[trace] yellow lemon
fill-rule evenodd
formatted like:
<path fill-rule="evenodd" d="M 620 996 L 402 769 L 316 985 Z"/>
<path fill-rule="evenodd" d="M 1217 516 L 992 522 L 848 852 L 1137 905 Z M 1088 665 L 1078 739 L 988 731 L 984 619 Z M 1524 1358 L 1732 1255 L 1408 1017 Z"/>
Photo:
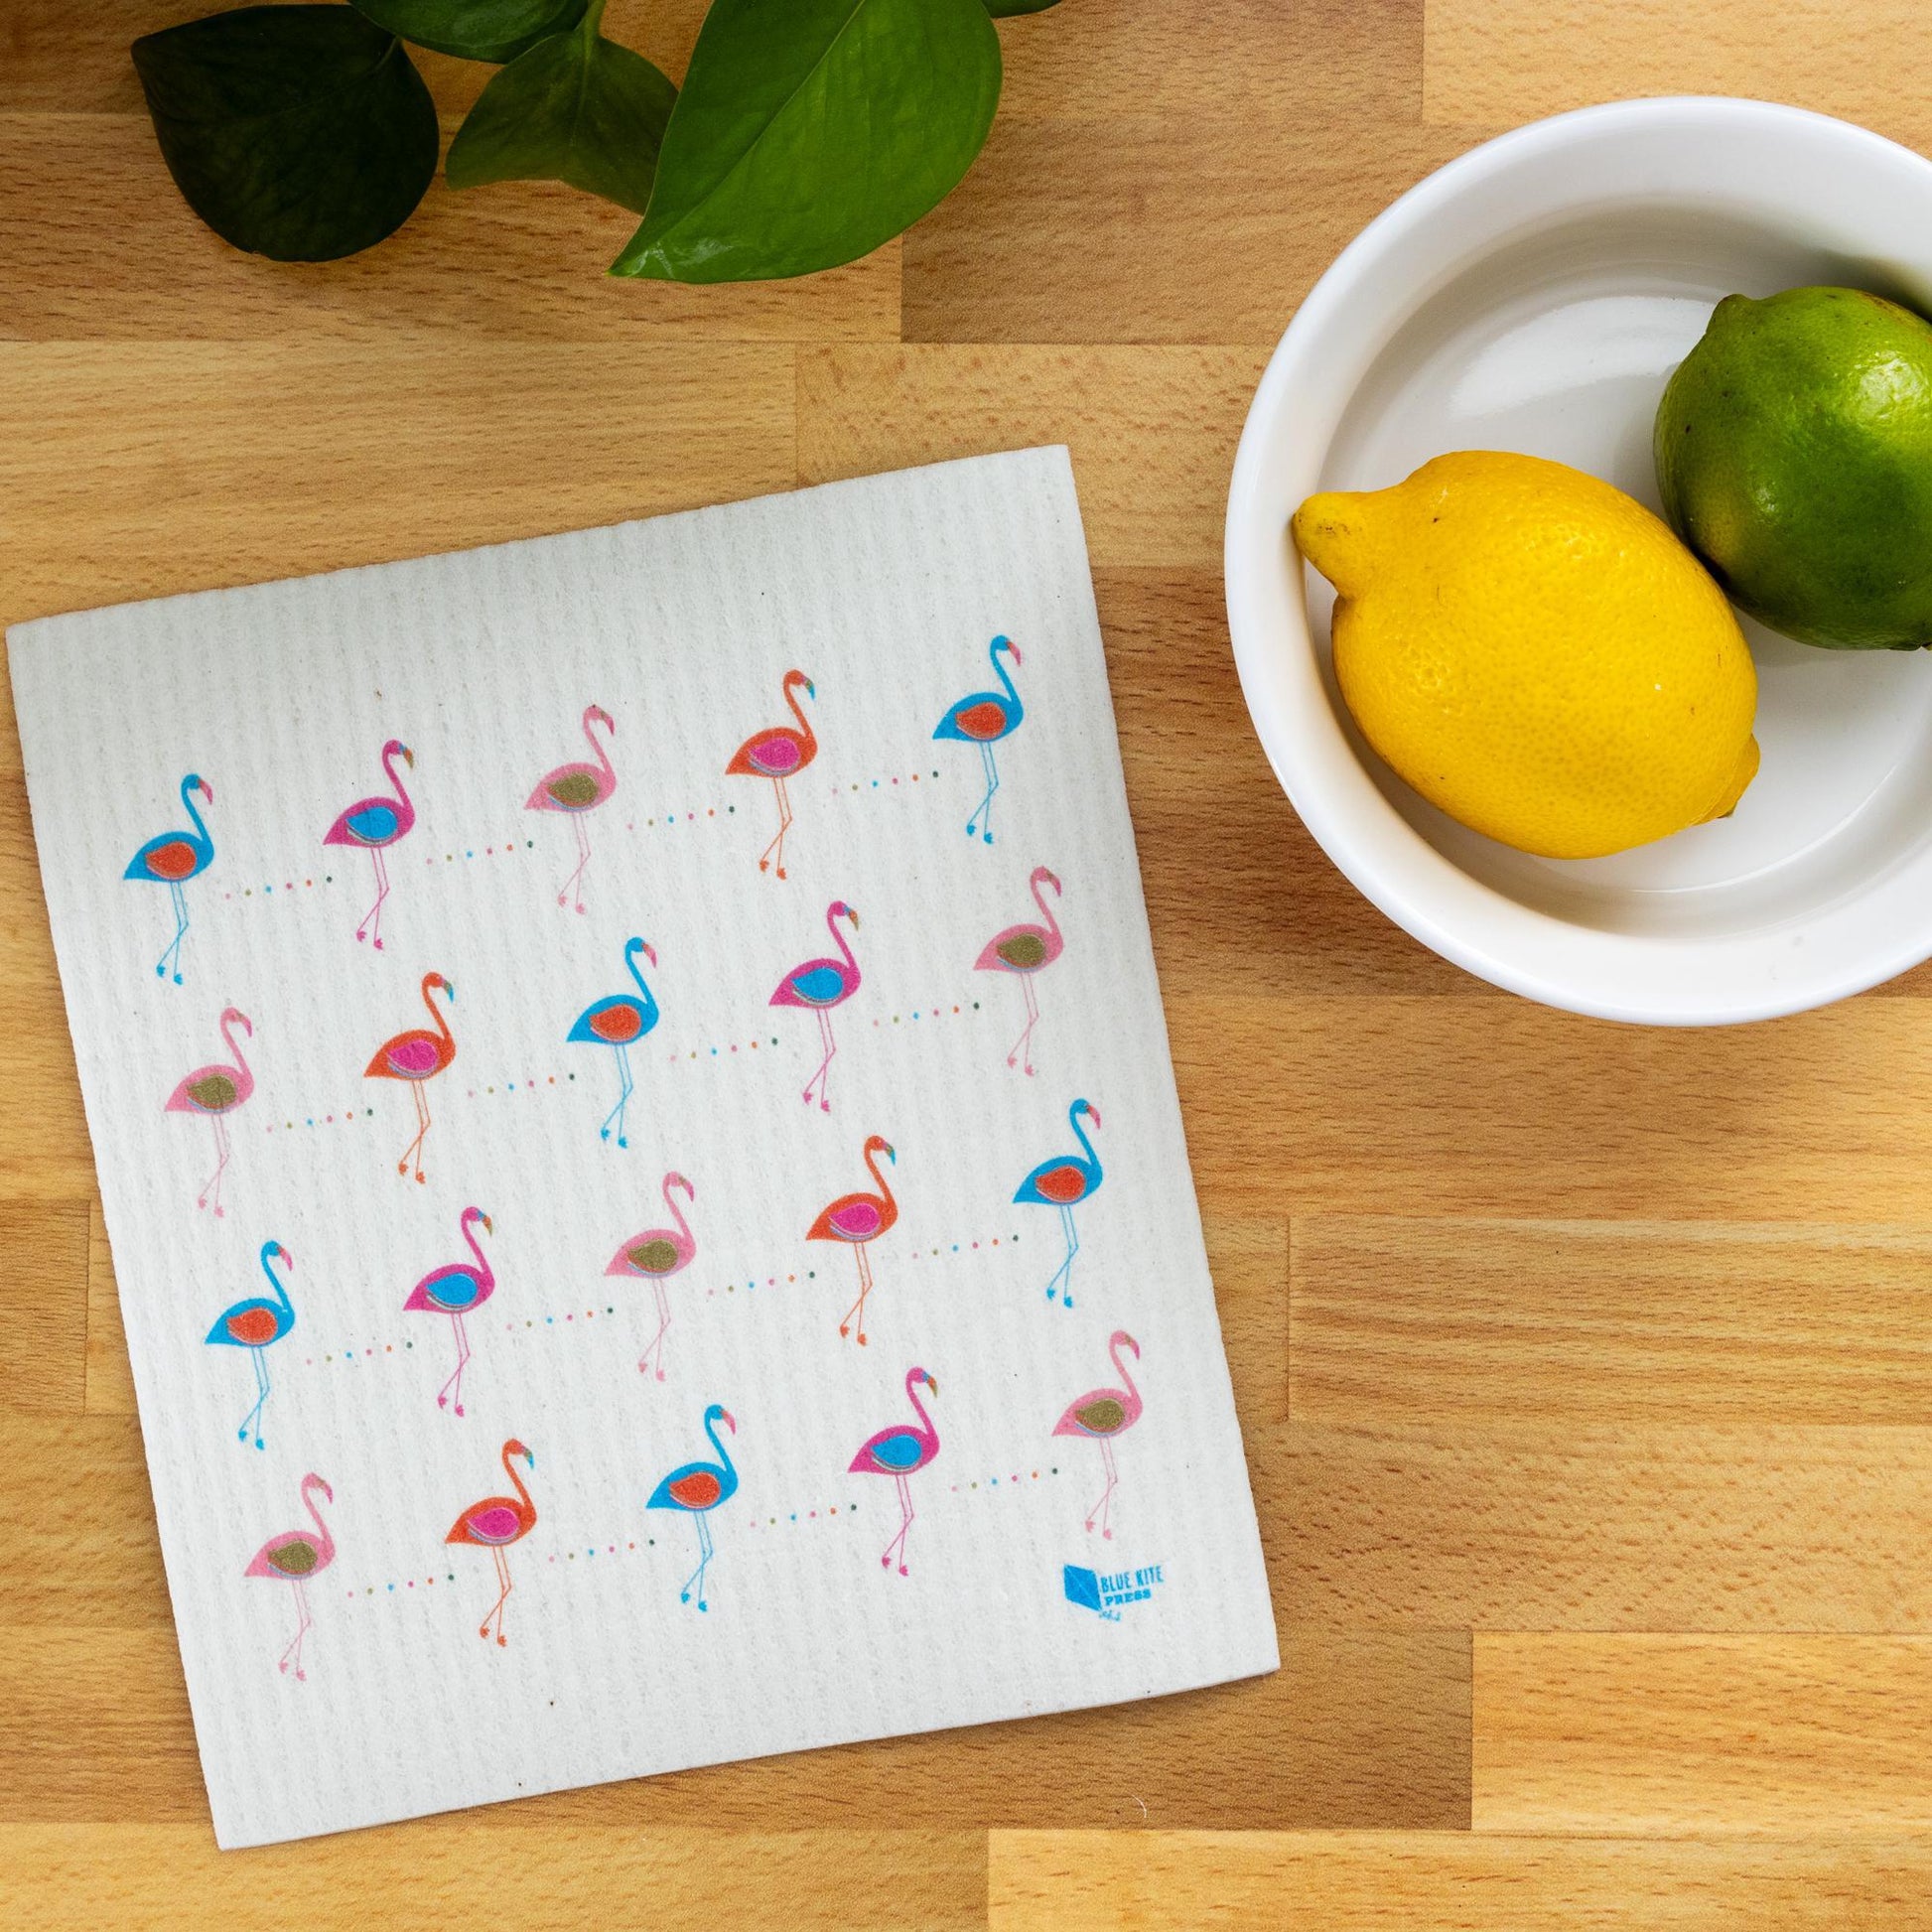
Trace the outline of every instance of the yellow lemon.
<path fill-rule="evenodd" d="M 1713 579 L 1659 517 L 1610 484 L 1557 463 L 1513 454 L 1465 451 L 1432 460 L 1399 484 L 1373 492 L 1319 492 L 1301 505 L 1291 527 L 1303 555 L 1335 586 L 1334 666 L 1344 701 L 1376 753 L 1415 789 L 1457 821 L 1527 853 L 1571 859 L 1610 854 L 1729 813 L 1757 770 L 1755 670 L 1733 613 Z"/>

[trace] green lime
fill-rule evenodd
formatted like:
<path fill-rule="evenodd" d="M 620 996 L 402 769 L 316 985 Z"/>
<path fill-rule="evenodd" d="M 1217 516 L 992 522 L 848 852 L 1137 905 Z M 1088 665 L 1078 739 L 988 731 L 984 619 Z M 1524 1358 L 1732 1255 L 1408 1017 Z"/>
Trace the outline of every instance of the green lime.
<path fill-rule="evenodd" d="M 1718 304 L 1704 336 L 1667 385 L 1655 425 L 1655 461 L 1665 514 L 1740 608 L 1788 636 L 1825 646 L 1914 648 L 1932 642 L 1932 326 L 1911 311 L 1861 290 L 1809 286 L 1757 301 L 1733 294 Z"/>

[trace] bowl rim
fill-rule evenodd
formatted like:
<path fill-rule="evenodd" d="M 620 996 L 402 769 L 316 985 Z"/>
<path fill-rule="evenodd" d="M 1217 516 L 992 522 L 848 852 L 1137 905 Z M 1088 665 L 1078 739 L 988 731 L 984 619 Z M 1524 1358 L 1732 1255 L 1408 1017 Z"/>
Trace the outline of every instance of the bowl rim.
<path fill-rule="evenodd" d="M 1232 648 L 1251 722 L 1282 787 L 1307 829 L 1349 882 L 1391 919 L 1445 958 L 1494 985 L 1552 1007 L 1628 1024 L 1687 1026 L 1737 1024 L 1810 1010 L 1874 986 L 1932 956 L 1932 892 L 1926 918 L 1833 966 L 1807 971 L 1803 937 L 1869 892 L 1809 909 L 1785 926 L 1789 970 L 1764 968 L 1765 929 L 1718 937 L 1620 933 L 1572 922 L 1514 899 L 1465 872 L 1404 819 L 1359 761 L 1327 700 L 1298 708 L 1284 702 L 1279 683 L 1290 669 L 1320 686 L 1320 668 L 1309 623 L 1305 568 L 1265 497 L 1264 471 L 1276 439 L 1292 432 L 1294 395 L 1303 367 L 1364 279 L 1422 226 L 1485 184 L 1532 166 L 1551 152 L 1673 129 L 1821 140 L 1879 167 L 1908 169 L 1932 199 L 1932 161 L 1855 122 L 1780 103 L 1730 95 L 1654 95 L 1583 107 L 1525 124 L 1480 144 L 1437 169 L 1385 207 L 1341 250 L 1303 300 L 1271 355 L 1246 415 L 1230 481 L 1223 549 L 1224 588 Z M 1285 565 L 1296 581 L 1300 635 L 1284 639 L 1264 586 L 1271 570 Z M 1336 752 L 1355 772 L 1345 801 L 1322 783 L 1320 766 L 1337 768 Z M 1658 980 L 1659 955 L 1677 955 L 1690 970 L 1681 988 Z M 1711 966 L 1724 963 L 1753 983 L 1713 991 Z M 1390 327 L 1407 320 L 1431 291 L 1424 287 Z"/>

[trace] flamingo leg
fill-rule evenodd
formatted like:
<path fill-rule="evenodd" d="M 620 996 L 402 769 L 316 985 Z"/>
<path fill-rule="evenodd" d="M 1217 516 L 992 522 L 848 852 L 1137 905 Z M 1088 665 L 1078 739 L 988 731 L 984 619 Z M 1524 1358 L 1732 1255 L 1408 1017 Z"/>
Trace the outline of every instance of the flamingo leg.
<path fill-rule="evenodd" d="M 824 1051 L 821 1062 L 807 1083 L 802 1096 L 808 1105 L 811 1101 L 816 1086 L 821 1112 L 830 1112 L 827 1094 L 829 1064 L 836 1051 L 829 1011 L 820 1007 L 817 1012 Z"/>
<path fill-rule="evenodd" d="M 480 1629 L 480 1635 L 486 1639 L 491 1633 L 491 1624 L 493 1618 L 496 1642 L 499 1647 L 506 1647 L 506 1640 L 502 1632 L 503 1607 L 512 1587 L 504 1553 L 500 1548 L 492 1548 L 492 1553 L 500 1585 L 499 1593 Z"/>
<path fill-rule="evenodd" d="M 437 1399 L 439 1408 L 453 1404 L 455 1416 L 462 1417 L 465 1413 L 462 1400 L 462 1383 L 464 1370 L 472 1354 L 468 1341 L 463 1316 L 459 1313 L 452 1313 L 452 1322 L 457 1351 L 455 1370 L 439 1391 Z"/>
<path fill-rule="evenodd" d="M 573 812 L 571 818 L 578 848 L 578 864 L 566 880 L 558 895 L 559 907 L 574 903 L 576 912 L 583 914 L 587 909 L 582 900 L 582 882 L 591 856 L 587 832 L 581 814 Z"/>
<path fill-rule="evenodd" d="M 1031 974 L 1019 975 L 1024 998 L 1026 1017 L 1025 1028 L 1009 1052 L 1008 1063 L 1010 1067 L 1020 1064 L 1023 1054 L 1026 1073 L 1031 1076 L 1035 1070 L 1031 1058 L 1031 1039 L 1039 1018 L 1037 1005 Z"/>
<path fill-rule="evenodd" d="M 426 1180 L 421 1164 L 422 1151 L 432 1122 L 422 1084 L 412 1080 L 411 1089 L 419 1124 L 417 1135 L 407 1147 L 398 1165 L 399 1175 L 410 1172 L 412 1159 L 415 1163 L 415 1177 L 420 1184 Z"/>
<path fill-rule="evenodd" d="M 1089 1533 L 1093 1530 L 1096 1519 L 1100 1522 L 1103 1538 L 1111 1541 L 1110 1512 L 1110 1499 L 1117 1485 L 1117 1471 L 1111 1442 L 1105 1438 L 1100 1438 L 1098 1444 L 1102 1457 L 1105 1480 L 1102 1492 L 1087 1514 L 1085 1527 Z"/>
<path fill-rule="evenodd" d="M 386 871 L 386 862 L 381 848 L 371 846 L 370 851 L 376 894 L 375 901 L 358 924 L 356 935 L 358 941 L 372 935 L 374 948 L 378 950 L 384 948 L 380 932 L 380 917 L 383 904 L 390 891 L 390 885 Z"/>
<path fill-rule="evenodd" d="M 222 1177 L 230 1157 L 230 1148 L 224 1123 L 219 1113 L 210 1116 L 217 1158 L 216 1165 L 198 1197 L 198 1207 L 208 1207 L 211 1198 L 214 1215 L 223 1217 L 225 1211 L 221 1204 L 220 1193 Z"/>
<path fill-rule="evenodd" d="M 270 1383 L 265 1364 L 265 1351 L 260 1348 L 251 1348 L 249 1352 L 252 1358 L 257 1385 L 257 1400 L 238 1430 L 238 1440 L 246 1443 L 252 1426 L 254 1433 L 254 1445 L 259 1450 L 265 1447 L 260 1432 L 260 1418 L 270 1391 Z"/>
<path fill-rule="evenodd" d="M 1061 1205 L 1060 1212 L 1068 1247 L 1064 1259 L 1047 1284 L 1046 1297 L 1051 1302 L 1058 1288 L 1063 1306 L 1069 1309 L 1073 1306 L 1070 1295 L 1070 1276 L 1074 1260 L 1079 1250 L 1079 1243 L 1071 1206 Z"/>
<path fill-rule="evenodd" d="M 172 964 L 174 984 L 183 984 L 180 962 L 183 943 L 189 924 L 189 914 L 182 882 L 170 881 L 169 888 L 171 900 L 177 919 L 176 932 L 155 968 L 158 977 L 166 977 Z"/>
<path fill-rule="evenodd" d="M 620 1148 L 627 1148 L 628 1144 L 624 1134 L 624 1119 L 627 1103 L 635 1087 L 628 1061 L 627 1045 L 620 1043 L 615 1049 L 621 1084 L 620 1093 L 616 1104 L 606 1118 L 600 1129 L 601 1139 L 610 1140 L 614 1123 Z"/>
<path fill-rule="evenodd" d="M 841 1320 L 840 1331 L 842 1337 L 847 1334 L 849 1325 L 856 1321 L 858 1343 L 863 1346 L 867 1344 L 868 1338 L 865 1331 L 863 1317 L 866 1301 L 872 1291 L 873 1281 L 869 1258 L 868 1243 L 857 1243 L 855 1247 L 860 1287 L 859 1298 Z"/>
<path fill-rule="evenodd" d="M 891 1568 L 895 1552 L 899 1557 L 898 1574 L 905 1577 L 908 1573 L 904 1559 L 906 1538 L 915 1516 L 905 1474 L 899 1473 L 895 1477 L 901 1508 L 901 1523 L 898 1531 L 882 1556 L 882 1567 Z"/>
<path fill-rule="evenodd" d="M 778 831 L 759 858 L 759 870 L 763 872 L 775 861 L 775 876 L 781 880 L 786 878 L 784 863 L 784 838 L 794 819 L 789 806 L 785 779 L 776 776 L 772 780 L 779 816 Z"/>
<path fill-rule="evenodd" d="M 696 1571 L 686 1581 L 681 1590 L 680 1601 L 689 1602 L 695 1592 L 698 1598 L 698 1606 L 701 1611 L 709 1610 L 704 1593 L 704 1579 L 714 1552 L 705 1512 L 694 1512 L 699 1544 L 700 1561 Z"/>
<path fill-rule="evenodd" d="M 310 1615 L 303 1584 L 300 1579 L 290 1579 L 297 1614 L 297 1627 L 295 1633 L 281 1654 L 278 1663 L 278 1670 L 287 1674 L 292 1664 L 298 1681 L 306 1681 L 306 1673 L 302 1664 L 303 1640 L 313 1621 Z"/>
<path fill-rule="evenodd" d="M 661 1279 L 654 1279 L 652 1284 L 657 1307 L 658 1326 L 638 1362 L 639 1373 L 648 1373 L 650 1360 L 653 1353 L 657 1356 L 655 1379 L 661 1382 L 665 1379 L 662 1363 L 664 1338 L 670 1323 L 670 1313 L 666 1293 Z"/>
<path fill-rule="evenodd" d="M 990 824 L 991 805 L 1000 783 L 994 752 L 991 743 L 980 746 L 987 784 L 986 792 L 966 828 L 968 835 L 980 834 L 987 844 L 994 842 Z"/>

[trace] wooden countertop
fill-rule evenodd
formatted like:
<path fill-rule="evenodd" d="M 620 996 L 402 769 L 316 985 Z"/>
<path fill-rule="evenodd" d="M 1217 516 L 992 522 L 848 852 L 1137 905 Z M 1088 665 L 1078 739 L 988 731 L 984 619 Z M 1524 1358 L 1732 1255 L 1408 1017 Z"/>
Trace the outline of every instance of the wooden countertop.
<path fill-rule="evenodd" d="M 1818 1016 L 1725 1033 L 1627 1032 L 1531 1008 L 1440 963 L 1357 898 L 1297 824 L 1251 739 L 1228 656 L 1218 573 L 1223 491 L 1246 399 L 1280 328 L 1332 253 L 1390 198 L 1474 141 L 1542 112 L 1626 93 L 1708 90 L 1785 97 L 1932 143 L 1932 10 L 1892 0 L 1079 0 L 1006 27 L 1007 94 L 990 146 L 964 189 L 901 245 L 809 283 L 709 292 L 607 281 L 627 217 L 557 189 L 435 190 L 399 237 L 354 262 L 297 270 L 238 256 L 193 222 L 160 166 L 125 52 L 133 36 L 201 10 L 196 0 L 13 0 L 0 24 L 0 620 L 596 523 L 1024 442 L 1069 442 L 1084 502 L 1177 1064 L 1282 1624 L 1286 1667 L 1275 1679 L 1143 1706 L 604 1787 L 321 1843 L 218 1857 L 208 1831 L 11 726 L 0 736 L 0 1921 L 10 1926 L 591 1925 L 1002 1926 L 1255 1925 L 1932 1924 L 1932 1188 L 1926 1184 L 1927 970 Z M 615 0 L 609 30 L 681 71 L 702 0 Z M 441 104 L 460 115 L 480 71 L 427 59 Z"/>

